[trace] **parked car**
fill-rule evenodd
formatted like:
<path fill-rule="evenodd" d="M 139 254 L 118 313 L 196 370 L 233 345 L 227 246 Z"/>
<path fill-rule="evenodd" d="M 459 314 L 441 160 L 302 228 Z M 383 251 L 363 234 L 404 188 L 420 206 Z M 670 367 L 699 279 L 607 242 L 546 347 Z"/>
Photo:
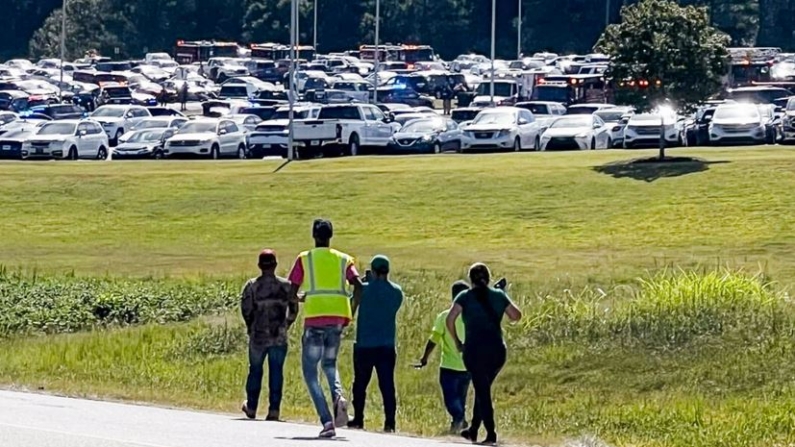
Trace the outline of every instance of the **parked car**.
<path fill-rule="evenodd" d="M 0 155 L 0 159 L 22 159 L 21 151 L 23 143 L 38 130 L 38 128 L 47 121 L 28 121 L 20 120 L 9 126 L 4 125 L 0 130 Z"/>
<path fill-rule="evenodd" d="M 163 152 L 165 157 L 171 157 L 175 155 L 192 155 L 203 156 L 215 159 L 227 156 L 231 156 L 243 159 L 247 157 L 246 136 L 242 130 L 234 121 L 227 119 L 197 119 L 186 124 L 172 137 L 166 141 Z"/>
<path fill-rule="evenodd" d="M 492 150 L 496 149 L 520 151 L 527 148 L 539 149 L 540 145 L 540 139 L 539 128 L 532 113 L 528 110 L 511 107 L 499 107 L 482 110 L 469 125 L 463 128 L 462 145 L 461 150 L 486 149 Z"/>
<path fill-rule="evenodd" d="M 49 122 L 40 126 L 37 131 L 24 142 L 21 149 L 21 155 L 23 159 L 38 158 L 51 158 L 75 160 L 82 158 L 99 159 L 103 160 L 107 158 L 109 144 L 108 139 L 99 122 L 92 120 L 64 120 Z"/>
<path fill-rule="evenodd" d="M 603 120 L 608 128 L 610 133 L 611 144 L 611 148 L 623 147 L 624 130 L 631 116 L 635 113 L 633 107 L 615 107 L 597 110 L 594 114 Z"/>
<path fill-rule="evenodd" d="M 710 106 L 706 107 L 703 107 L 697 110 L 693 119 L 686 124 L 685 129 L 685 141 L 688 146 L 707 146 L 710 144 L 709 131 L 709 127 L 717 107 L 718 106 Z"/>
<path fill-rule="evenodd" d="M 788 144 L 795 142 L 795 98 L 790 98 L 784 109 L 784 114 L 781 118 L 779 129 L 779 138 L 781 143 Z"/>
<path fill-rule="evenodd" d="M 181 117 L 186 117 L 183 113 L 173 108 L 167 107 L 162 107 L 159 106 L 155 107 L 147 107 L 152 117 L 162 116 Z"/>
<path fill-rule="evenodd" d="M 405 104 L 414 107 L 423 106 L 433 108 L 434 104 L 434 99 L 431 97 L 426 95 L 422 95 L 411 89 L 389 88 L 391 87 L 383 88 L 384 87 L 378 89 L 377 95 L 380 102 L 387 103 L 396 103 Z"/>
<path fill-rule="evenodd" d="M 448 150 L 461 151 L 461 131 L 457 123 L 449 118 L 438 116 L 434 117 L 415 119 L 407 122 L 400 130 L 393 135 L 387 146 L 387 153 L 409 153 L 413 152 L 438 154 Z"/>
<path fill-rule="evenodd" d="M 460 125 L 467 123 L 473 120 L 483 109 L 479 108 L 471 107 L 462 107 L 451 110 L 451 118 L 455 121 Z"/>
<path fill-rule="evenodd" d="M 766 124 L 763 120 L 758 108 L 752 104 L 722 104 L 717 107 L 709 127 L 709 133 L 710 143 L 714 145 L 729 144 L 764 144 L 768 137 Z"/>
<path fill-rule="evenodd" d="M 163 149 L 166 141 L 174 135 L 178 128 L 171 127 L 167 128 L 147 128 L 130 132 L 124 142 L 112 150 L 112 159 L 136 159 L 147 158 L 160 159 L 164 158 Z"/>
<path fill-rule="evenodd" d="M 126 133 L 119 138 L 119 143 L 124 143 L 131 137 L 134 132 L 147 129 L 157 129 L 172 128 L 177 129 L 181 127 L 189 121 L 187 117 L 179 117 L 162 116 L 156 117 L 145 118 L 132 125 Z"/>
<path fill-rule="evenodd" d="M 675 116 L 664 114 L 637 114 L 630 117 L 624 132 L 623 148 L 630 149 L 641 147 L 655 147 L 659 145 L 660 139 L 660 126 L 664 125 L 664 136 L 667 145 L 677 145 L 681 143 L 682 136 L 677 129 L 677 122 Z"/>
<path fill-rule="evenodd" d="M 594 114 L 592 115 L 574 115 L 555 118 L 543 134 L 540 141 L 540 150 L 544 151 L 551 150 L 562 150 L 573 149 L 580 150 L 607 149 L 612 146 L 612 140 L 610 134 L 610 129 L 600 117 Z"/>
<path fill-rule="evenodd" d="M 119 138 L 130 128 L 142 119 L 151 117 L 149 110 L 141 106 L 106 105 L 98 108 L 91 114 L 91 118 L 95 120 L 101 124 L 110 140 L 111 145 L 114 146 L 118 143 Z"/>
<path fill-rule="evenodd" d="M 53 104 L 49 105 L 45 105 L 33 107 L 29 109 L 31 112 L 38 113 L 48 116 L 54 120 L 71 119 L 80 119 L 86 116 L 86 111 L 82 107 L 71 104 Z"/>

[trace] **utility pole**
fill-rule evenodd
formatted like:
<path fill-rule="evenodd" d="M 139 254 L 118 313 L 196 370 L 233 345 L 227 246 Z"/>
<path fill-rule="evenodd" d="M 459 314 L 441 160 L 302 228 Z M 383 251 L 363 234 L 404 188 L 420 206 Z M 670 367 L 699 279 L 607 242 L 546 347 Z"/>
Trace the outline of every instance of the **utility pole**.
<path fill-rule="evenodd" d="M 517 59 L 522 59 L 522 0 L 518 0 L 518 15 L 517 38 Z"/>
<path fill-rule="evenodd" d="M 62 0 L 62 18 L 61 25 L 60 48 L 60 73 L 59 96 L 59 101 L 63 103 L 63 94 L 64 72 L 65 47 L 66 33 L 66 15 L 67 13 L 66 8 L 67 4 L 67 0 Z"/>
<path fill-rule="evenodd" d="M 495 73 L 494 70 L 495 66 L 494 64 L 496 49 L 496 44 L 495 40 L 496 34 L 496 0 L 492 0 L 492 12 L 491 35 L 491 62 L 490 93 L 490 97 L 491 105 L 495 107 L 494 100 L 494 77 Z"/>
<path fill-rule="evenodd" d="M 378 103 L 377 93 L 378 83 L 378 75 L 380 60 L 379 46 L 380 20 L 380 0 L 376 0 L 375 34 L 375 52 L 374 75 L 374 82 L 373 101 L 373 105 Z"/>
<path fill-rule="evenodd" d="M 314 26 L 313 47 L 315 51 L 317 51 L 318 41 L 317 42 L 318 27 L 317 29 L 318 23 L 318 0 L 314 0 L 313 15 L 314 13 Z"/>
<path fill-rule="evenodd" d="M 610 15 L 611 2 L 610 0 L 606 0 L 605 20 L 605 27 L 607 27 L 610 23 L 610 19 L 611 13 Z"/>
<path fill-rule="evenodd" d="M 296 91 L 295 80 L 296 58 L 296 46 L 298 26 L 297 27 L 298 9 L 298 0 L 291 0 L 291 9 L 290 46 L 289 88 L 288 99 L 289 104 L 288 119 L 288 160 L 295 160 L 294 135 L 294 107 Z"/>

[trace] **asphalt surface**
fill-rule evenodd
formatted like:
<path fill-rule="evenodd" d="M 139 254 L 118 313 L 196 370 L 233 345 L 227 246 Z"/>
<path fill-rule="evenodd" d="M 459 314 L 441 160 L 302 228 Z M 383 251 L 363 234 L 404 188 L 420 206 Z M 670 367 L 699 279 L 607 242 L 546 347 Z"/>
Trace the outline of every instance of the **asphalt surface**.
<path fill-rule="evenodd" d="M 65 398 L 45 395 L 0 391 L 0 447 L 256 447 L 264 446 L 273 447 L 310 446 L 338 442 L 349 447 L 450 447 L 462 444 L 341 429 L 337 430 L 338 438 L 329 440 L 318 439 L 319 426 L 278 422 L 250 421 L 236 415 L 212 414 L 115 403 Z"/>

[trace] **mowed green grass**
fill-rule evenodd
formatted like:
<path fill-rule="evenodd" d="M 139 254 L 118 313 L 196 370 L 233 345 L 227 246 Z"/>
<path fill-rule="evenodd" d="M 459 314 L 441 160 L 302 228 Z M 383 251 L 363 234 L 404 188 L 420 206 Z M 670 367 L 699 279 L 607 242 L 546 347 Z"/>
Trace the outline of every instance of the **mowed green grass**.
<path fill-rule="evenodd" d="M 654 152 L 625 151 L 395 158 L 361 158 L 293 163 L 276 173 L 277 161 L 209 162 L 0 163 L 0 263 L 48 271 L 72 270 L 93 274 L 215 275 L 248 273 L 257 250 L 267 246 L 277 249 L 285 267 L 299 251 L 311 246 L 310 225 L 313 217 L 327 217 L 335 223 L 335 245 L 364 261 L 377 252 L 393 256 L 397 271 L 458 271 L 476 259 L 493 263 L 498 271 L 526 280 L 600 280 L 631 279 L 650 268 L 671 264 L 683 267 L 705 264 L 764 265 L 767 271 L 784 279 L 794 273 L 795 173 L 795 153 L 785 148 L 678 151 L 703 158 L 712 164 L 640 169 L 619 178 L 595 171 L 597 167 Z"/>
<path fill-rule="evenodd" d="M 408 294 L 400 316 L 398 378 L 400 408 L 399 429 L 407 434 L 440 435 L 448 422 L 440 400 L 435 369 L 415 371 L 410 365 L 420 354 L 435 314 L 449 304 L 448 287 L 475 261 L 486 261 L 513 282 L 511 293 L 528 314 L 524 324 L 506 327 L 511 356 L 495 390 L 501 433 L 515 443 L 559 444 L 568 438 L 605 440 L 609 444 L 664 447 L 789 445 L 795 441 L 795 393 L 790 372 L 795 368 L 795 322 L 786 291 L 793 283 L 795 151 L 769 148 L 676 151 L 676 155 L 697 156 L 705 162 L 632 168 L 614 164 L 655 152 L 628 151 L 322 160 L 291 164 L 274 174 L 279 162 L 49 163 L 0 163 L 0 232 L 0 264 L 50 276 L 69 270 L 85 276 L 176 276 L 229 282 L 253 275 L 256 252 L 266 246 L 278 249 L 284 271 L 296 253 L 311 246 L 310 221 L 319 215 L 335 221 L 335 246 L 357 256 L 362 270 L 373 253 L 391 255 L 396 277 Z M 234 412 L 241 401 L 246 363 L 240 318 L 234 313 L 187 323 L 0 340 L 0 382 L 10 386 Z M 642 288 L 637 279 L 662 269 L 706 271 L 721 265 L 762 272 L 775 282 L 762 291 L 734 278 L 714 303 L 688 298 L 714 295 L 723 286 L 720 275 L 651 291 L 649 303 L 634 293 Z M 288 361 L 284 417 L 316 423 L 300 374 L 297 327 Z M 340 361 L 345 386 L 351 388 L 351 332 L 347 333 Z M 381 427 L 378 396 L 373 383 L 368 426 Z"/>

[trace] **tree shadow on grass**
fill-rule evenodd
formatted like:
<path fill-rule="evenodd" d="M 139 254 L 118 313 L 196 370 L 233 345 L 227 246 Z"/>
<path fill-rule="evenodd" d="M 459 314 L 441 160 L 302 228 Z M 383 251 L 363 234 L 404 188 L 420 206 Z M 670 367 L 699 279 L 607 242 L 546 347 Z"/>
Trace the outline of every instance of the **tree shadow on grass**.
<path fill-rule="evenodd" d="M 326 438 L 314 437 L 276 437 L 273 439 L 282 440 L 300 441 L 323 442 L 348 442 L 347 438 L 343 437 Z"/>
<path fill-rule="evenodd" d="M 729 161 L 709 161 L 698 158 L 686 157 L 667 157 L 662 161 L 656 157 L 652 157 L 614 162 L 592 168 L 596 172 L 608 175 L 618 179 L 625 178 L 648 182 L 653 182 L 662 178 L 678 177 L 707 171 L 711 165 L 729 163 Z"/>

